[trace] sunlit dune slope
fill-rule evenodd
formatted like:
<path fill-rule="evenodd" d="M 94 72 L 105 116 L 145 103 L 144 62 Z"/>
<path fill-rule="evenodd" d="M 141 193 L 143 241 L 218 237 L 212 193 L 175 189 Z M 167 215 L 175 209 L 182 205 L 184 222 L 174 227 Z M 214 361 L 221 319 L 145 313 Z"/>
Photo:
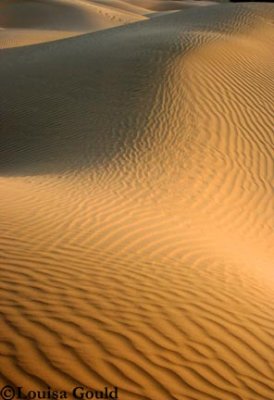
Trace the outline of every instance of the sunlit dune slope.
<path fill-rule="evenodd" d="M 45 43 L 2 50 L 0 67 L 1 85 L 0 182 L 0 287 L 1 338 L 0 384 L 14 384 L 29 389 L 50 387 L 59 390 L 69 390 L 78 384 L 99 389 L 105 386 L 118 386 L 121 400 L 272 400 L 274 391 L 273 308 L 274 282 L 271 220 L 273 216 L 271 200 L 273 129 L 273 58 L 274 6 L 265 4 L 221 4 L 215 6 L 190 8 L 127 25 Z"/>
<path fill-rule="evenodd" d="M 146 18 L 135 11 L 128 11 L 126 6 L 119 8 L 111 6 L 111 2 L 108 3 L 84 0 L 46 0 L 38 1 L 34 0 L 24 1 L 14 1 L 4 0 L 0 6 L 0 48 L 14 47 L 50 41 L 78 35 L 134 22 Z"/>
<path fill-rule="evenodd" d="M 92 32 L 130 23 L 160 15 L 164 12 L 175 11 L 196 6 L 213 4 L 216 2 L 206 1 L 182 0 L 167 1 L 157 0 L 146 1 L 138 0 L 135 1 L 129 0 L 40 0 L 3 0 L 0 5 L 0 48 L 6 48 L 22 46 L 46 42 L 80 35 L 85 33 Z"/>

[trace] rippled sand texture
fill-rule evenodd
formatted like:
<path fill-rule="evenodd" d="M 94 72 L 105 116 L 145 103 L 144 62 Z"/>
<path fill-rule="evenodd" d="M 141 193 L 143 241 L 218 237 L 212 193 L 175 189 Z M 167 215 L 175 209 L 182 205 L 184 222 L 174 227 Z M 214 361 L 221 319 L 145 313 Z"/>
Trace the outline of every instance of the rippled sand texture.
<path fill-rule="evenodd" d="M 45 13 L 45 25 L 35 17 L 39 7 L 51 7 L 53 2 L 9 2 L 14 9 L 5 20 L 7 27 L 0 31 L 1 42 L 18 46 L 1 51 L 0 220 L 1 305 L 0 384 L 14 383 L 28 390 L 48 386 L 57 390 L 68 390 L 77 384 L 99 389 L 107 385 L 119 386 L 121 400 L 272 400 L 274 391 L 273 308 L 274 287 L 271 218 L 272 141 L 273 127 L 273 34 L 274 6 L 269 4 L 224 4 L 183 9 L 183 2 L 176 1 L 58 1 L 59 13 L 55 15 L 60 32 L 77 32 L 78 36 L 32 45 L 26 45 L 56 34 Z M 105 4 L 116 15 L 135 15 L 135 23 L 88 34 L 80 33 L 93 26 L 92 17 Z M 20 21 L 35 31 L 24 41 L 13 29 L 19 29 Z M 26 20 L 18 19 L 22 6 L 33 7 Z M 103 11 L 96 27 L 108 18 Z M 176 2 L 183 10 L 170 13 Z M 83 16 L 77 19 L 79 6 Z"/>

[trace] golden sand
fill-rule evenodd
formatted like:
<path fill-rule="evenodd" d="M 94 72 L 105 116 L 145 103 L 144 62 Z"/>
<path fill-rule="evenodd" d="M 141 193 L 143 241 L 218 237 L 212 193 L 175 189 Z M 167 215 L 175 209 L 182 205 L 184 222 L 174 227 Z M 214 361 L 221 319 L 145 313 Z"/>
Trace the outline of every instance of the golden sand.
<path fill-rule="evenodd" d="M 3 1 L 0 6 L 1 86 L 0 181 L 0 385 L 23 386 L 26 391 L 48 388 L 69 391 L 78 384 L 90 388 L 118 387 L 120 400 L 274 400 L 274 309 L 273 241 L 271 221 L 273 214 L 271 201 L 274 74 L 273 65 L 274 6 L 269 4 L 211 4 L 204 2 L 149 0 L 48 1 Z"/>

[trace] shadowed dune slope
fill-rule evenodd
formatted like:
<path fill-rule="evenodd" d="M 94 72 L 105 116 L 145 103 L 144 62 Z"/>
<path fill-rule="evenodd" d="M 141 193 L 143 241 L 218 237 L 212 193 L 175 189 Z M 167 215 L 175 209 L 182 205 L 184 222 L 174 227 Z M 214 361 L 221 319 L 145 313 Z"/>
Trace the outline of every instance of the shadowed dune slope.
<path fill-rule="evenodd" d="M 88 32 L 92 32 L 130 23 L 160 15 L 164 12 L 176 11 L 191 7 L 203 5 L 215 4 L 215 2 L 207 1 L 196 1 L 192 0 L 170 1 L 155 0 L 149 1 L 97 0 L 26 0 L 22 1 L 18 0 L 3 0 L 0 5 L 0 49 L 5 48 L 16 47 L 52 41 L 75 36 Z"/>
<path fill-rule="evenodd" d="M 197 6 L 204 5 L 215 4 L 219 1 L 218 0 L 214 1 L 206 1 L 200 0 L 202 1 L 190 0 L 172 0 L 168 1 L 158 0 L 131 0 L 130 3 L 136 6 L 140 6 L 149 10 L 157 12 L 158 11 L 182 10 L 188 7 L 189 6 Z"/>
<path fill-rule="evenodd" d="M 110 5 L 94 1 L 82 0 L 46 0 L 38 1 L 34 0 L 22 1 L 4 0 L 0 6 L 0 48 L 5 48 L 21 46 L 38 43 L 51 41 L 82 34 L 82 33 L 91 32 L 134 22 L 146 18 L 138 13 L 127 11 L 126 7 L 121 8 L 113 7 Z"/>
<path fill-rule="evenodd" d="M 23 386 L 26 390 L 51 387 L 56 390 L 69 390 L 78 384 L 99 389 L 107 385 L 119 387 L 121 400 L 272 400 L 274 391 L 273 376 L 274 286 L 271 220 L 273 216 L 271 200 L 273 129 L 273 60 L 274 6 L 265 4 L 222 5 L 191 8 L 128 25 L 40 44 L 2 50 L 0 69 L 1 84 L 0 181 L 0 316 L 0 383 Z"/>

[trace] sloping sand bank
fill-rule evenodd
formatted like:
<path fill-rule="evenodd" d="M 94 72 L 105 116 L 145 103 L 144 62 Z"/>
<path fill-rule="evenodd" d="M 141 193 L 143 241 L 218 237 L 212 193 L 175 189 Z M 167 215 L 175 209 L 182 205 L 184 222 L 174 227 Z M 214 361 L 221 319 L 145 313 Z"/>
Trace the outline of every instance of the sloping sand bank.
<path fill-rule="evenodd" d="M 272 400 L 274 391 L 273 306 L 274 286 L 271 218 L 272 212 L 271 202 L 273 113 L 273 60 L 274 6 L 265 4 L 222 4 L 177 11 L 128 25 L 86 34 L 79 33 L 81 20 L 77 36 L 45 43 L 2 50 L 0 67 L 1 87 L 0 178 L 0 315 L 0 385 L 12 384 L 24 387 L 25 391 L 50 387 L 54 390 L 69 390 L 78 385 L 99 389 L 117 385 L 121 400 Z M 134 13 L 124 5 L 136 6 L 136 15 L 143 19 L 144 1 L 124 2 L 120 12 Z"/>
<path fill-rule="evenodd" d="M 88 0 L 2 0 L 0 4 L 0 48 L 9 48 L 52 41 L 80 35 L 84 33 L 93 32 L 123 25 L 161 15 L 168 12 L 175 12 L 187 8 L 215 4 L 217 3 L 213 1 L 177 0 L 166 1 L 160 0 Z"/>

